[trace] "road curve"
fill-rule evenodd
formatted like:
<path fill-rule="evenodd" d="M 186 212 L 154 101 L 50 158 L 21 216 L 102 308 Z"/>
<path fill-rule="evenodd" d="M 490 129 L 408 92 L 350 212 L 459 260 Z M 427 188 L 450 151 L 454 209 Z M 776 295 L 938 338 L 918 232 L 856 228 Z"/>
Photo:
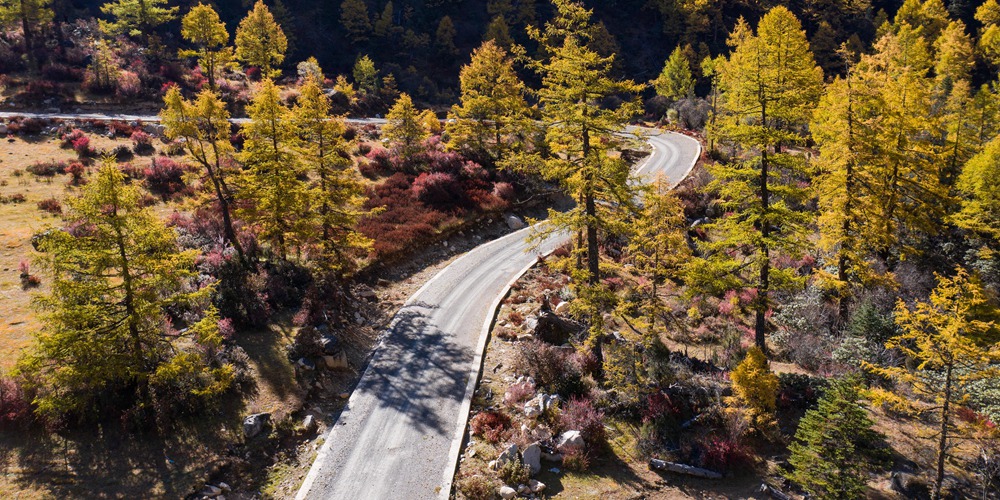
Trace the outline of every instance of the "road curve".
<path fill-rule="evenodd" d="M 479 375 L 485 343 L 497 305 L 509 286 L 535 263 L 539 255 L 547 254 L 568 240 L 567 233 L 549 235 L 534 248 L 526 240 L 532 228 L 526 228 L 475 248 L 451 263 L 416 292 L 394 317 L 340 417 L 329 432 L 314 463 L 295 499 L 424 499 L 448 497 L 468 417 L 469 403 Z M 648 179 L 658 174 L 673 186 L 685 178 L 700 156 L 700 145 L 695 139 L 676 133 L 646 136 L 654 151 L 637 168 L 637 173 Z"/>

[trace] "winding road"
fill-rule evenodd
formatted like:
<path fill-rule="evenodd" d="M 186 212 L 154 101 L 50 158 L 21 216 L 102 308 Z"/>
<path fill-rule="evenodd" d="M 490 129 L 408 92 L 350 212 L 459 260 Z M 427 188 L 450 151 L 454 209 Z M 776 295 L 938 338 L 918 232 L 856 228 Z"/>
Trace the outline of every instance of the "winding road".
<path fill-rule="evenodd" d="M 477 383 L 490 327 L 498 306 L 510 285 L 535 263 L 539 255 L 547 254 L 568 240 L 568 233 L 553 233 L 533 247 L 526 241 L 533 228 L 525 228 L 473 249 L 439 272 L 410 298 L 393 319 L 336 424 L 331 429 L 295 499 L 415 499 L 448 498 L 465 431 L 472 394 Z M 637 174 L 647 179 L 659 175 L 673 187 L 687 176 L 700 155 L 700 144 L 694 139 L 677 133 L 646 136 L 654 151 L 637 167 Z"/>
<path fill-rule="evenodd" d="M 448 498 L 467 423 L 471 399 L 478 380 L 489 331 L 497 309 L 509 286 L 536 263 L 539 255 L 546 255 L 570 239 L 568 233 L 554 233 L 534 245 L 526 242 L 533 228 L 526 228 L 484 244 L 464 254 L 432 278 L 407 301 L 393 319 L 337 422 L 332 427 L 295 499 L 402 499 Z M 654 150 L 635 170 L 647 182 L 658 175 L 673 187 L 687 176 L 700 156 L 701 148 L 695 139 L 679 134 L 633 128 L 643 134 Z M 159 117 L 121 114 L 83 114 L 0 112 L 0 119 L 25 118 L 159 122 Z M 383 119 L 347 119 L 356 124 L 381 124 Z"/>

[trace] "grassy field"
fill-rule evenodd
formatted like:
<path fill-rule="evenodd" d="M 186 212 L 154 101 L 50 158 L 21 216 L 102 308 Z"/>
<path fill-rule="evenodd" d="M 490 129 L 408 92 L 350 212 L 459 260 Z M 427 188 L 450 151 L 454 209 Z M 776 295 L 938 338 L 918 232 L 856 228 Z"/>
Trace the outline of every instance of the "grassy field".
<path fill-rule="evenodd" d="M 20 350 L 30 344 L 33 334 L 40 326 L 31 304 L 33 294 L 46 291 L 48 281 L 42 269 L 32 265 L 32 273 L 42 278 L 41 286 L 27 290 L 22 289 L 19 267 L 22 261 L 32 262 L 33 252 L 30 241 L 32 235 L 48 227 L 60 225 L 60 218 L 38 209 L 38 202 L 51 198 L 62 200 L 75 194 L 77 188 L 66 185 L 70 176 L 65 174 L 48 177 L 37 177 L 25 171 L 28 166 L 42 161 L 76 161 L 76 154 L 70 149 L 61 149 L 59 138 L 48 136 L 26 140 L 22 138 L 4 139 L 0 148 L 0 197 L 8 197 L 18 194 L 25 196 L 25 202 L 0 204 L 0 369 L 10 368 L 16 361 Z M 98 149 L 110 149 L 119 144 L 125 144 L 130 141 L 91 135 L 91 145 Z"/>

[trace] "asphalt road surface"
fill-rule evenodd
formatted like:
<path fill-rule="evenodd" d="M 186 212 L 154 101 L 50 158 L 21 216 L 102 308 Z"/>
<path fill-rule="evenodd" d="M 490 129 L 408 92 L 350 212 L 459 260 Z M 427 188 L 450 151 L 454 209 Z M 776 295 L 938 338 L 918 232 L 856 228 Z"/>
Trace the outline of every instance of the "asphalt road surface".
<path fill-rule="evenodd" d="M 569 239 L 566 233 L 551 234 L 535 246 L 526 240 L 533 228 L 526 228 L 475 248 L 453 262 L 420 288 L 396 314 L 337 422 L 332 427 L 296 499 L 386 499 L 390 500 L 448 498 L 468 417 L 469 403 L 479 374 L 486 337 L 496 309 L 508 286 L 535 263 L 539 255 L 547 254 Z M 646 137 L 654 151 L 636 170 L 646 180 L 659 175 L 673 186 L 685 178 L 701 153 L 698 141 L 675 132 Z"/>

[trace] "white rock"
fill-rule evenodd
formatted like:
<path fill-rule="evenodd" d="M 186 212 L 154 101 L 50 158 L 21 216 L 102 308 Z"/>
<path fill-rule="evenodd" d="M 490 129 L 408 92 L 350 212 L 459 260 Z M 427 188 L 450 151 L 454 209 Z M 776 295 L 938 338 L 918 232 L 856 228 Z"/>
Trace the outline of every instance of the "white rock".
<path fill-rule="evenodd" d="M 302 424 L 303 427 L 307 433 L 311 433 L 316 431 L 318 427 L 318 424 L 315 419 L 314 415 L 309 414 L 305 417 Z M 222 486 L 220 483 L 220 487 Z"/>
<path fill-rule="evenodd" d="M 535 418 L 541 415 L 542 411 L 535 400 L 532 400 L 525 404 L 524 409 L 525 416 L 528 418 Z"/>
<path fill-rule="evenodd" d="M 515 498 L 518 492 L 509 486 L 505 485 L 499 488 L 498 493 L 503 500 L 509 500 Z"/>
<path fill-rule="evenodd" d="M 527 485 L 523 484 L 519 484 L 517 488 L 517 493 L 520 495 L 525 495 L 529 493 L 530 493 L 530 489 Z"/>
<path fill-rule="evenodd" d="M 526 222 L 516 215 L 512 214 L 505 215 L 505 221 L 508 226 L 511 230 L 518 230 L 527 227 Z"/>
<path fill-rule="evenodd" d="M 230 493 L 232 490 L 231 486 L 224 482 L 220 482 L 217 486 L 222 489 L 224 493 Z"/>
<path fill-rule="evenodd" d="M 525 447 L 522 453 L 522 462 L 529 467 L 530 474 L 534 475 L 541 471 L 541 454 L 542 452 L 540 447 L 536 442 Z"/>
<path fill-rule="evenodd" d="M 516 460 L 518 457 L 518 449 L 517 445 L 512 443 L 502 452 L 498 456 L 496 460 L 498 469 L 507 463 Z"/>
<path fill-rule="evenodd" d="M 561 434 L 557 439 L 557 443 L 556 448 L 560 451 L 564 452 L 570 450 L 583 448 L 585 442 L 579 430 L 570 430 Z"/>
<path fill-rule="evenodd" d="M 569 302 L 563 301 L 558 304 L 554 309 L 554 311 L 557 315 L 561 315 L 569 311 Z"/>

